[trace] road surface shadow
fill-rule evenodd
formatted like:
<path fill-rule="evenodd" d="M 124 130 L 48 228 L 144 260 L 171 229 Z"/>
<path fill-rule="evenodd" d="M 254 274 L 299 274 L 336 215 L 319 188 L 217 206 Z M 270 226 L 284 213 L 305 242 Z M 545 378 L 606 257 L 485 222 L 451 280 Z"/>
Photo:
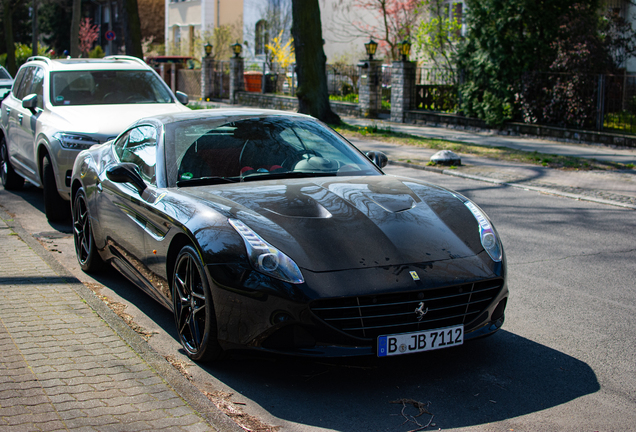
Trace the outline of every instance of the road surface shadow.
<path fill-rule="evenodd" d="M 509 419 L 560 405 L 599 390 L 600 386 L 592 369 L 586 364 L 570 356 L 509 332 L 502 330 L 490 338 L 470 342 L 460 347 L 417 355 L 383 359 L 316 360 L 280 357 L 258 357 L 251 355 L 235 355 L 228 361 L 206 366 L 208 372 L 279 418 L 292 422 L 323 428 L 352 431 L 385 430 L 405 431 L 418 428 L 413 421 L 403 424 L 408 415 L 416 415 L 420 412 L 411 404 L 403 405 L 399 400 L 408 399 L 423 403 L 434 416 L 435 430 L 478 425 Z M 423 426 L 429 421 L 430 415 L 424 414 L 416 419 Z"/>

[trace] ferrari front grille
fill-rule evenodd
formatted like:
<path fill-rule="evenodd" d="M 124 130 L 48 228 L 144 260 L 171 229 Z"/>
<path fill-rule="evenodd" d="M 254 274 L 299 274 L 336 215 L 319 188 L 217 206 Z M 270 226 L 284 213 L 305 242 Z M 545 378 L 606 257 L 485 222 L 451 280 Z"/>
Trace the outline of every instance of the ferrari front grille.
<path fill-rule="evenodd" d="M 351 297 L 323 299 L 313 301 L 310 306 L 313 313 L 326 323 L 354 337 L 367 339 L 376 338 L 380 335 L 402 333 L 433 329 L 462 324 L 468 324 L 480 315 L 492 302 L 502 288 L 503 281 L 499 279 L 491 280 L 439 288 L 407 292 Z"/>

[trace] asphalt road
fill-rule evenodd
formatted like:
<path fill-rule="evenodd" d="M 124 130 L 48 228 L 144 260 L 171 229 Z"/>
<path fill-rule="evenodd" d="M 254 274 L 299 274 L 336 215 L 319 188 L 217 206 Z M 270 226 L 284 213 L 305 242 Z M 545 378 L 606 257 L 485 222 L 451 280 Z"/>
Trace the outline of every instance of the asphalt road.
<path fill-rule="evenodd" d="M 194 384 L 206 391 L 232 393 L 231 401 L 240 404 L 246 412 L 286 431 L 411 431 L 431 421 L 431 416 L 416 409 L 413 405 L 399 400 L 421 401 L 434 416 L 428 430 L 486 431 L 636 431 L 636 274 L 636 211 L 551 196 L 418 170 L 389 166 L 386 173 L 425 179 L 455 189 L 478 202 L 490 216 L 502 236 L 508 260 L 510 297 L 504 327 L 494 336 L 456 348 L 389 360 L 365 359 L 342 361 L 323 361 L 238 354 L 219 364 L 186 366 Z M 50 226 L 44 216 L 41 191 L 31 187 L 15 194 L 0 189 L 0 205 L 33 234 L 82 281 L 100 288 L 99 293 L 127 306 L 125 310 L 143 330 L 153 333 L 148 342 L 161 354 L 185 361 L 176 338 L 172 315 L 111 270 L 94 279 L 82 273 L 75 262 L 70 223 Z"/>

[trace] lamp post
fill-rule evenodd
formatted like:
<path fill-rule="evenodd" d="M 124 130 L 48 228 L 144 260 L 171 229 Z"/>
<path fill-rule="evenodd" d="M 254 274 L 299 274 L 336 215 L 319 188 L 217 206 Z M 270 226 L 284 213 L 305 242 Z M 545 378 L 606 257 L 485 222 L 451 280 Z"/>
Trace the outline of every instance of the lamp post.
<path fill-rule="evenodd" d="M 409 40 L 405 39 L 404 41 L 399 44 L 399 51 L 402 56 L 402 61 L 408 61 L 408 58 L 410 54 L 411 44 Z"/>
<path fill-rule="evenodd" d="M 230 46 L 235 56 L 235 58 L 239 58 L 242 51 L 242 45 L 238 42 Z"/>
<path fill-rule="evenodd" d="M 204 46 L 205 56 L 208 57 L 211 55 L 213 47 L 213 45 L 208 42 Z"/>
<path fill-rule="evenodd" d="M 372 38 L 368 43 L 364 44 L 366 52 L 369 57 L 369 60 L 373 60 L 373 56 L 375 55 L 377 48 L 378 45 Z"/>

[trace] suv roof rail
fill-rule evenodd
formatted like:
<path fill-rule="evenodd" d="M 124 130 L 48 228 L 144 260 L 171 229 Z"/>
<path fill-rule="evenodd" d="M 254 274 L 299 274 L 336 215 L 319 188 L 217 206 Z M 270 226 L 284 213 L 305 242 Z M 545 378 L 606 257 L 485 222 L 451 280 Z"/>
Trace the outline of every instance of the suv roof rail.
<path fill-rule="evenodd" d="M 27 59 L 27 62 L 32 61 L 37 61 L 35 60 L 43 61 L 49 64 L 51 63 L 51 59 L 47 57 L 43 56 L 32 56 Z"/>
<path fill-rule="evenodd" d="M 123 60 L 127 60 L 136 62 L 143 65 L 148 66 L 146 62 L 143 60 L 137 57 L 124 55 L 112 55 L 104 57 L 104 59 Z"/>

